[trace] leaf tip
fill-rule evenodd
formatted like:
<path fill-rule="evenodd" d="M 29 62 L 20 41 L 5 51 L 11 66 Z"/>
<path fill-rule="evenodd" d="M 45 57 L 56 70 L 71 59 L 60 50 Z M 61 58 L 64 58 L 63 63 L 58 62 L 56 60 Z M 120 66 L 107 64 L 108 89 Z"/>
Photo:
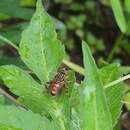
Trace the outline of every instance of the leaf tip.
<path fill-rule="evenodd" d="M 85 41 L 82 40 L 82 48 L 83 54 L 84 54 L 86 50 L 90 55 L 91 52 L 88 45 Z"/>
<path fill-rule="evenodd" d="M 42 1 L 43 0 L 37 0 L 36 7 L 37 10 L 43 8 Z"/>

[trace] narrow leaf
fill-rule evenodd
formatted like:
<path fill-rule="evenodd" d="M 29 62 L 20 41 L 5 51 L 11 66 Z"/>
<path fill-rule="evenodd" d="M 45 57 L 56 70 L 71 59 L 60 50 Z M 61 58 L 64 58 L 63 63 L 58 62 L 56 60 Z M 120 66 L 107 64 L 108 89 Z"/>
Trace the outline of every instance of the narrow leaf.
<path fill-rule="evenodd" d="M 20 6 L 20 1 L 14 0 L 0 0 L 0 12 L 7 15 L 12 17 L 19 18 L 23 19 L 28 20 L 30 19 L 34 11 L 33 9 L 29 9 L 21 7 Z M 10 7 L 11 4 L 11 9 Z"/>
<path fill-rule="evenodd" d="M 127 26 L 126 23 L 125 16 L 124 16 L 120 1 L 121 0 L 111 0 L 111 4 L 114 15 L 117 23 L 120 29 L 123 33 L 125 33 L 127 28 L 125 27 Z"/>
<path fill-rule="evenodd" d="M 38 0 L 37 4 L 36 11 L 32 19 L 30 24 L 26 30 L 22 33 L 22 37 L 20 45 L 20 54 L 22 59 L 29 68 L 38 76 L 41 81 L 45 83 L 46 82 L 53 78 L 56 72 L 62 61 L 64 53 L 64 48 L 61 44 L 59 40 L 57 40 L 57 36 L 54 25 L 51 18 L 43 8 L 42 5 L 41 0 Z"/>
<path fill-rule="evenodd" d="M 78 104 L 78 100 L 76 100 L 80 98 L 78 98 L 79 96 L 79 94 L 77 98 L 77 96 L 78 92 L 77 93 L 78 89 L 77 91 L 78 88 L 76 88 L 77 86 L 75 84 L 76 81 L 75 74 L 73 71 L 69 71 L 66 76 L 67 76 L 66 81 L 67 81 L 66 86 L 68 90 L 66 96 L 66 100 L 64 101 L 65 107 L 64 105 L 65 114 L 64 114 L 66 118 L 67 122 L 68 130 L 80 130 L 80 126 L 79 121 L 80 119 L 78 114 L 75 110 L 75 107 L 74 106 L 80 105 Z"/>
<path fill-rule="evenodd" d="M 110 111 L 107 102 L 104 90 L 103 91 L 103 86 L 101 81 L 100 78 L 97 67 L 90 51 L 89 48 L 85 42 L 83 42 L 82 45 L 84 61 L 85 71 L 85 78 L 83 84 L 83 90 L 81 94 L 82 108 L 84 109 L 81 109 L 81 116 L 82 126 L 84 130 L 112 130 L 112 121 Z"/>
<path fill-rule="evenodd" d="M 71 102 L 72 95 L 72 91 L 74 87 L 74 84 L 76 80 L 75 77 L 75 73 L 72 71 L 68 71 L 66 75 L 66 80 L 65 91 L 64 89 L 65 93 L 63 96 L 64 96 L 63 105 L 63 111 L 64 119 L 66 127 L 66 130 L 74 130 L 71 128 L 73 128 L 71 120 L 72 119 L 71 114 L 72 109 Z"/>

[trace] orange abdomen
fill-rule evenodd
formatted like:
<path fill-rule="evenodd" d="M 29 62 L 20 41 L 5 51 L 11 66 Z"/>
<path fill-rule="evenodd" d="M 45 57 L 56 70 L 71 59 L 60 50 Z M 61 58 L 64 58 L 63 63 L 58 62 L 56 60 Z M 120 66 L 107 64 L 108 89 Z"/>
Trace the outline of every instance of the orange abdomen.
<path fill-rule="evenodd" d="M 51 94 L 54 95 L 58 94 L 58 93 L 63 86 L 64 86 L 65 82 L 63 81 L 59 83 L 52 83 L 51 88 Z"/>

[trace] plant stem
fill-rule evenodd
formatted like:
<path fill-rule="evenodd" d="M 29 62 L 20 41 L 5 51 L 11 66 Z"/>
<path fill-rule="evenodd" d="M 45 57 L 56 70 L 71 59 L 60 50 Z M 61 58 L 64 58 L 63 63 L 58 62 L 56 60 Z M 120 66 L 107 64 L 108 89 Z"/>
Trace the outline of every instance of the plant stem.
<path fill-rule="evenodd" d="M 0 39 L 9 44 L 15 48 L 17 51 L 19 49 L 16 45 L 5 37 L 1 35 L 0 34 Z"/>
<path fill-rule="evenodd" d="M 120 101 L 123 103 L 130 105 L 130 102 L 124 101 Z"/>
<path fill-rule="evenodd" d="M 114 46 L 111 51 L 108 57 L 107 62 L 109 62 L 113 59 L 114 55 L 114 54 L 121 43 L 124 36 L 124 34 L 120 34 L 120 35 L 117 39 L 114 45 Z"/>
<path fill-rule="evenodd" d="M 117 84 L 130 78 L 130 74 L 127 75 L 118 79 L 114 81 L 109 83 L 110 84 L 105 85 L 104 88 L 107 88 L 113 86 Z"/>
<path fill-rule="evenodd" d="M 6 92 L 6 91 L 1 88 L 0 87 L 0 92 L 4 95 L 9 99 L 15 103 L 15 104 L 24 108 L 26 107 L 22 104 L 12 96 Z"/>
<path fill-rule="evenodd" d="M 72 69 L 76 72 L 77 72 L 82 75 L 84 75 L 84 69 L 80 66 L 72 62 L 68 61 L 64 59 L 63 58 L 63 63 L 68 66 L 68 67 Z"/>

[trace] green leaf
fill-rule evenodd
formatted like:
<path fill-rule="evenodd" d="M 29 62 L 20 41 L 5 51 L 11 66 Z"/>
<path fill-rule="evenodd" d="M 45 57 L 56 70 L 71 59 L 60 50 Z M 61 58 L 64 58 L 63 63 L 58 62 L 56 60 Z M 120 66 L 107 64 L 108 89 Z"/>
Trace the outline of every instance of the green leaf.
<path fill-rule="evenodd" d="M 17 67 L 13 65 L 5 65 L 0 67 L 0 79 L 2 79 L 3 80 L 5 85 L 7 85 L 10 89 L 10 91 L 19 96 L 18 100 L 24 105 L 28 108 L 32 110 L 34 112 L 40 113 L 47 114 L 53 113 L 55 111 L 54 103 L 50 98 L 49 96 L 45 95 L 46 94 L 42 91 L 44 90 L 41 85 L 34 80 L 28 73 Z"/>
<path fill-rule="evenodd" d="M 10 18 L 11 17 L 7 15 L 0 12 L 0 21 L 6 20 Z"/>
<path fill-rule="evenodd" d="M 55 30 L 54 25 L 51 18 L 43 8 L 42 5 L 41 0 L 38 0 L 37 4 L 37 8 L 35 13 L 32 19 L 30 24 L 26 30 L 22 33 L 22 37 L 20 45 L 20 54 L 22 59 L 29 68 L 38 76 L 42 83 L 43 81 L 44 83 L 52 79 L 56 73 L 56 72 L 62 61 L 64 54 L 64 48 L 61 44 L 59 40 L 57 40 L 57 35 Z"/>
<path fill-rule="evenodd" d="M 23 19 L 28 20 L 30 19 L 34 11 L 31 9 L 24 8 L 20 7 L 20 2 L 17 0 L 1 0 L 0 3 L 0 12 L 4 14 L 12 17 L 19 18 Z M 11 4 L 11 8 L 10 6 Z"/>
<path fill-rule="evenodd" d="M 66 81 L 66 86 L 68 90 L 66 96 L 66 100 L 64 102 L 64 108 L 66 123 L 65 121 L 67 128 L 66 126 L 66 130 L 68 127 L 68 130 L 80 130 L 80 126 L 79 121 L 80 119 L 78 114 L 76 110 L 75 112 L 75 106 L 79 105 L 78 104 L 79 98 L 78 99 L 79 95 L 77 97 L 77 94 L 79 94 L 78 91 L 78 89 L 76 85 L 75 84 L 76 81 L 75 74 L 73 71 L 69 71 L 66 75 L 67 77 L 66 79 L 67 83 Z"/>
<path fill-rule="evenodd" d="M 31 6 L 29 7 L 35 6 L 36 2 L 36 0 L 21 0 L 21 5 L 24 6 Z"/>
<path fill-rule="evenodd" d="M 63 101 L 62 99 L 63 103 L 63 110 L 61 111 L 63 111 L 65 126 L 66 124 L 66 130 L 72 130 L 70 129 L 74 130 L 71 128 L 73 128 L 71 120 L 72 116 L 71 118 L 71 110 L 72 112 L 71 108 L 72 108 L 71 104 L 72 100 L 71 102 L 73 88 L 75 87 L 74 84 L 76 80 L 75 77 L 75 73 L 72 71 L 68 71 L 66 75 L 66 80 L 65 89 L 63 95 Z"/>
<path fill-rule="evenodd" d="M 126 105 L 129 111 L 130 109 L 130 103 L 129 105 L 130 101 L 130 93 L 129 91 L 126 95 L 125 93 L 124 100 L 126 103 L 127 101 Z"/>
<path fill-rule="evenodd" d="M 81 115 L 82 129 L 87 130 L 112 130 L 112 123 L 111 114 L 108 105 L 103 87 L 103 85 L 100 78 L 97 67 L 91 53 L 89 48 L 85 42 L 83 42 L 82 45 L 84 61 L 85 71 L 85 78 L 83 84 L 83 89 L 81 95 L 81 100 L 82 104 Z"/>
<path fill-rule="evenodd" d="M 111 4 L 114 15 L 117 23 L 120 29 L 123 33 L 125 33 L 127 28 L 126 26 L 127 26 L 124 14 L 123 15 L 123 11 L 121 5 L 120 0 L 111 0 Z"/>
<path fill-rule="evenodd" d="M 33 112 L 24 110 L 25 109 L 14 107 L 16 106 L 0 106 L 0 127 L 2 123 L 2 125 L 4 125 L 11 126 L 15 128 L 20 128 L 18 129 L 6 129 L 9 130 L 55 130 L 54 127 L 53 123 L 50 122 L 47 118 L 43 117 L 42 117 L 38 114 L 34 114 Z"/>
<path fill-rule="evenodd" d="M 118 84 L 107 88 L 105 88 L 105 91 L 108 103 L 112 118 L 113 127 L 115 126 L 117 122 L 119 117 L 120 117 L 122 105 L 121 100 L 122 102 L 123 96 L 123 86 L 122 84 Z M 108 65 L 106 66 L 101 69 L 100 70 L 100 75 L 103 83 L 103 87 L 104 86 L 117 79 L 120 78 L 121 74 L 121 69 L 119 65 L 120 64 L 110 64 L 112 65 Z"/>
<path fill-rule="evenodd" d="M 81 126 L 80 117 L 79 113 L 76 111 L 74 111 L 76 110 L 72 108 L 72 112 L 71 119 L 72 117 L 71 121 L 72 125 L 71 126 L 71 130 L 81 130 Z M 78 105 L 79 105 L 79 104 L 78 103 Z"/>
<path fill-rule="evenodd" d="M 125 0 L 125 8 L 128 13 L 130 13 L 130 7 L 129 9 L 130 5 L 130 0 Z"/>
<path fill-rule="evenodd" d="M 0 124 L 0 129 L 3 130 L 22 130 L 24 129 L 15 128 L 9 125 L 6 124 L 2 125 L 4 124 Z"/>
<path fill-rule="evenodd" d="M 0 105 L 4 105 L 5 103 L 5 99 L 4 95 L 0 93 Z"/>
<path fill-rule="evenodd" d="M 0 31 L 0 34 L 5 37 L 11 41 L 16 44 L 19 44 L 21 36 L 21 32 L 22 32 L 24 28 L 25 30 L 25 28 L 28 24 L 29 23 L 26 22 L 22 23 L 10 26 L 5 28 L 4 26 Z M 7 43 L 2 42 L 4 41 L 0 39 L 0 46 L 2 46 L 6 44 Z"/>
<path fill-rule="evenodd" d="M 80 119 L 78 114 L 75 110 L 75 107 L 78 106 L 79 100 L 79 95 L 76 94 L 79 94 L 78 89 L 78 88 L 75 84 L 76 81 L 75 74 L 73 71 L 69 70 L 66 74 L 66 79 L 65 81 L 66 83 L 64 88 L 62 88 L 63 92 L 62 90 L 61 96 L 58 103 L 58 104 L 62 105 L 59 107 L 61 107 L 62 115 L 61 115 L 63 119 L 66 129 L 67 130 L 78 130 L 80 129 L 79 122 Z"/>

